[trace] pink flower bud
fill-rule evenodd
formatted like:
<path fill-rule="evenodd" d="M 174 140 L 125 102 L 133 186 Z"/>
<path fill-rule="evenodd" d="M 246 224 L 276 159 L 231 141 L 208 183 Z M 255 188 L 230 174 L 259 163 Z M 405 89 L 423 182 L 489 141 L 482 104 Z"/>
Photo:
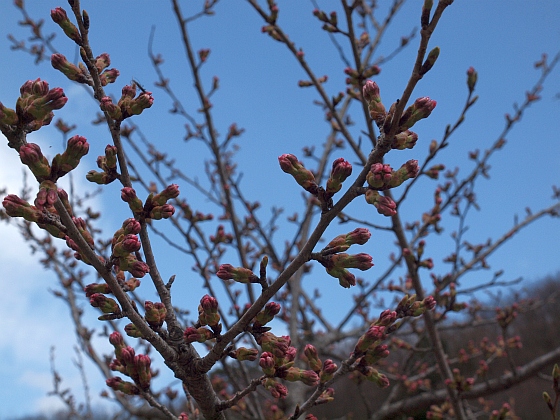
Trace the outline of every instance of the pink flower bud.
<path fill-rule="evenodd" d="M 225 280 L 233 280 L 242 283 L 258 283 L 259 279 L 251 270 L 241 267 L 234 267 L 229 264 L 221 264 L 216 274 L 220 279 Z"/>
<path fill-rule="evenodd" d="M 303 187 L 304 189 L 312 194 L 317 194 L 318 188 L 315 179 L 314 175 L 310 171 L 305 168 L 301 162 L 299 162 L 295 156 L 290 154 L 283 154 L 278 159 L 282 170 L 287 173 L 293 176 L 297 183 Z"/>
<path fill-rule="evenodd" d="M 141 227 L 140 223 L 135 219 L 133 218 L 129 218 L 124 221 L 122 225 L 123 233 L 126 234 L 136 234 L 140 233 Z"/>
<path fill-rule="evenodd" d="M 340 268 L 355 268 L 359 269 L 363 271 L 367 270 L 373 266 L 372 257 L 366 253 L 362 253 L 351 255 L 344 253 L 340 253 L 331 256 L 330 259 L 333 267 Z"/>
<path fill-rule="evenodd" d="M 58 70 L 64 74 L 68 79 L 80 83 L 88 84 L 88 85 L 92 84 L 90 76 L 86 73 L 82 69 L 68 61 L 66 57 L 63 54 L 58 53 L 51 55 L 51 64 L 54 69 Z"/>
<path fill-rule="evenodd" d="M 259 364 L 264 374 L 268 376 L 273 376 L 275 373 L 275 362 L 272 354 L 268 352 L 263 352 L 260 357 Z"/>
<path fill-rule="evenodd" d="M 90 296 L 90 303 L 92 307 L 97 307 L 104 313 L 120 313 L 120 308 L 118 304 L 115 300 L 111 298 L 107 298 L 107 297 L 100 293 L 95 293 Z"/>
<path fill-rule="evenodd" d="M 279 313 L 281 309 L 280 305 L 274 302 L 270 302 L 265 305 L 265 307 L 255 318 L 255 326 L 260 327 L 265 325 L 269 322 Z"/>
<path fill-rule="evenodd" d="M 179 197 L 179 188 L 177 184 L 171 184 L 158 194 L 154 195 L 152 198 L 152 202 L 154 206 L 161 206 L 167 203 L 168 200 Z"/>
<path fill-rule="evenodd" d="M 124 202 L 128 203 L 130 208 L 134 213 L 138 213 L 143 210 L 143 206 L 141 200 L 137 197 L 136 192 L 132 187 L 124 187 L 121 191 L 121 198 Z"/>
<path fill-rule="evenodd" d="M 336 252 L 342 252 L 347 250 L 351 245 L 356 244 L 363 245 L 368 241 L 371 236 L 371 234 L 368 229 L 362 228 L 356 228 L 355 230 L 347 234 L 343 234 L 336 237 L 331 241 L 329 243 L 325 248 L 331 250 L 336 250 Z"/>
<path fill-rule="evenodd" d="M 376 325 L 383 326 L 389 326 L 393 324 L 396 321 L 397 317 L 397 313 L 394 311 L 386 310 L 381 313 L 377 322 L 376 321 Z"/>
<path fill-rule="evenodd" d="M 339 191 L 342 187 L 342 183 L 350 176 L 352 172 L 352 168 L 351 164 L 342 158 L 334 160 L 332 167 L 331 173 L 329 178 L 327 182 L 326 190 L 327 194 L 332 195 Z"/>
<path fill-rule="evenodd" d="M 338 367 L 331 359 L 328 359 L 323 362 L 323 365 L 320 378 L 321 383 L 323 383 L 329 381 L 333 376 L 336 371 L 337 371 Z"/>
<path fill-rule="evenodd" d="M 421 97 L 416 100 L 403 114 L 399 122 L 399 127 L 398 131 L 404 131 L 412 127 L 418 121 L 429 116 L 437 104 L 436 101 L 432 100 L 428 97 Z"/>
<path fill-rule="evenodd" d="M 197 342 L 202 343 L 213 338 L 214 334 L 209 330 L 205 328 L 201 327 L 202 328 L 186 327 L 184 334 L 184 338 L 187 343 Z"/>
<path fill-rule="evenodd" d="M 386 196 L 381 196 L 378 191 L 368 189 L 365 194 L 366 202 L 375 206 L 379 214 L 384 215 L 388 217 L 393 216 L 397 214 L 396 207 L 396 203 L 390 198 Z"/>
<path fill-rule="evenodd" d="M 141 388 L 148 389 L 150 385 L 151 377 L 151 369 L 150 371 L 151 360 L 149 356 L 140 354 L 135 357 L 135 364 L 137 368 L 138 376 L 138 382 Z"/>
<path fill-rule="evenodd" d="M 322 363 L 320 359 L 319 358 L 318 353 L 315 347 L 310 344 L 307 344 L 304 349 L 304 355 L 306 356 L 308 365 L 312 370 L 316 372 L 320 372 L 322 368 Z"/>
<path fill-rule="evenodd" d="M 472 67 L 470 67 L 467 71 L 467 85 L 470 93 L 474 91 L 478 76 L 476 70 Z"/>
<path fill-rule="evenodd" d="M 390 165 L 380 163 L 376 163 L 371 165 L 370 171 L 367 173 L 366 179 L 369 185 L 373 188 L 379 189 L 386 188 L 391 181 L 393 171 Z"/>
<path fill-rule="evenodd" d="M 79 32 L 75 25 L 71 23 L 64 9 L 58 7 L 55 9 L 51 10 L 51 17 L 53 21 L 59 25 L 67 36 L 79 45 L 82 43 L 81 37 Z"/>
<path fill-rule="evenodd" d="M 109 117 L 116 121 L 123 121 L 123 115 L 121 110 L 119 106 L 114 104 L 110 97 L 103 97 L 100 102 L 100 107 L 102 111 L 106 112 Z"/>
<path fill-rule="evenodd" d="M 86 292 L 86 297 L 91 297 L 93 294 L 98 293 L 106 294 L 111 293 L 111 291 L 107 283 L 93 283 L 86 285 L 84 288 L 85 294 Z"/>
<path fill-rule="evenodd" d="M 124 328 L 125 333 L 130 337 L 137 338 L 142 338 L 143 336 L 139 329 L 133 324 L 132 323 L 128 323 Z"/>
<path fill-rule="evenodd" d="M 122 379 L 118 377 L 113 377 L 106 380 L 106 384 L 111 388 L 117 391 L 123 392 L 124 394 L 131 395 L 138 395 L 141 391 L 133 384 L 128 382 L 122 381 Z"/>
<path fill-rule="evenodd" d="M 393 172 L 391 179 L 388 186 L 391 188 L 394 188 L 399 186 L 407 180 L 413 178 L 415 178 L 418 174 L 419 168 L 417 160 L 409 160 L 398 169 L 397 171 Z"/>
<path fill-rule="evenodd" d="M 20 146 L 19 153 L 21 162 L 27 166 L 38 179 L 43 179 L 49 177 L 51 172 L 51 169 L 47 159 L 44 157 L 40 148 L 37 144 L 31 143 Z"/>
<path fill-rule="evenodd" d="M 364 99 L 368 105 L 369 112 L 372 119 L 378 126 L 382 124 L 387 114 L 385 107 L 381 101 L 379 87 L 374 81 L 368 80 L 363 88 L 362 94 Z"/>
<path fill-rule="evenodd" d="M 418 135 L 408 129 L 395 135 L 395 136 L 391 145 L 392 149 L 404 150 L 405 149 L 412 149 L 415 145 L 418 139 Z"/>
<path fill-rule="evenodd" d="M 204 295 L 200 302 L 200 303 L 205 312 L 210 313 L 217 313 L 218 311 L 218 303 L 217 299 L 208 295 Z"/>
<path fill-rule="evenodd" d="M 385 330 L 384 326 L 375 325 L 371 325 L 367 331 L 358 341 L 355 348 L 355 353 L 363 353 L 368 350 L 369 347 L 382 340 L 386 338 Z"/>
<path fill-rule="evenodd" d="M 95 58 L 95 65 L 99 73 L 100 73 L 110 65 L 111 61 L 110 62 L 110 57 L 108 53 L 103 53 L 101 54 Z"/>
<path fill-rule="evenodd" d="M 165 204 L 161 206 L 154 207 L 150 212 L 149 218 L 156 220 L 167 219 L 174 215 L 175 210 L 174 206 L 170 204 Z"/>
<path fill-rule="evenodd" d="M 144 308 L 145 306 L 145 318 L 149 325 L 154 328 L 158 328 L 162 326 L 167 314 L 167 311 L 163 303 L 159 302 L 154 303 L 150 301 L 145 301 Z"/>
<path fill-rule="evenodd" d="M 143 262 L 139 261 L 136 260 L 130 264 L 127 270 L 132 276 L 140 278 L 144 277 L 150 270 L 147 264 Z"/>
<path fill-rule="evenodd" d="M 234 358 L 240 361 L 253 361 L 257 359 L 258 354 L 258 350 L 256 349 L 248 349 L 244 347 L 239 347 L 241 348 L 236 349 L 234 353 Z"/>

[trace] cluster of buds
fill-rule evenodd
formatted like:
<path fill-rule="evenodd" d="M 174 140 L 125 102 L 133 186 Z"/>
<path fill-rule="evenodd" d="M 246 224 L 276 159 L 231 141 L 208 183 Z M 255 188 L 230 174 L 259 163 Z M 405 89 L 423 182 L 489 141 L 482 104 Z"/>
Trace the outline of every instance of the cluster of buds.
<path fill-rule="evenodd" d="M 426 241 L 422 240 L 418 242 L 418 246 L 416 249 L 416 255 L 408 248 L 403 248 L 403 257 L 408 261 L 415 264 L 418 268 L 422 267 L 431 270 L 434 265 L 432 258 L 421 259 L 424 253 L 425 247 L 425 242 Z"/>
<path fill-rule="evenodd" d="M 316 17 L 322 22 L 324 22 L 322 29 L 328 32 L 334 33 L 339 32 L 338 25 L 337 13 L 334 11 L 328 15 L 323 11 L 318 9 L 314 9 L 312 13 Z"/>
<path fill-rule="evenodd" d="M 177 184 L 172 184 L 164 189 L 163 191 L 155 195 L 152 193 L 148 196 L 145 203 L 143 205 L 141 200 L 137 197 L 136 192 L 132 187 L 124 187 L 121 191 L 121 199 L 127 203 L 137 219 L 151 219 L 158 220 L 170 218 L 175 213 L 175 209 L 172 204 L 167 203 L 168 200 L 176 198 L 179 194 L 179 190 Z"/>
<path fill-rule="evenodd" d="M 117 147 L 108 144 L 105 149 L 105 156 L 98 156 L 97 161 L 97 166 L 104 172 L 99 172 L 91 169 L 86 175 L 86 180 L 102 185 L 106 185 L 114 181 L 118 177 L 117 168 Z"/>
<path fill-rule="evenodd" d="M 118 271 L 127 271 L 135 277 L 141 278 L 150 271 L 146 263 L 139 261 L 134 254 L 140 250 L 141 244 L 137 235 L 141 229 L 140 223 L 135 218 L 131 218 L 124 221 L 121 228 L 114 233 L 112 240 L 112 251 L 111 260 L 114 266 L 118 268 Z"/>
<path fill-rule="evenodd" d="M 186 343 L 191 343 L 196 342 L 203 343 L 211 339 L 215 338 L 215 334 L 207 328 L 201 327 L 198 328 L 194 327 L 187 327 L 184 332 L 183 336 Z"/>
<path fill-rule="evenodd" d="M 381 70 L 378 65 L 373 65 L 363 70 L 363 72 L 361 73 L 354 69 L 350 67 L 345 68 L 344 72 L 348 76 L 346 79 L 346 84 L 350 85 L 355 88 L 360 88 L 362 81 L 366 79 L 379 74 Z"/>
<path fill-rule="evenodd" d="M 51 17 L 54 22 L 59 25 L 64 32 L 67 37 L 71 39 L 77 44 L 81 46 L 82 44 L 82 38 L 77 27 L 70 21 L 64 9 L 57 7 L 51 11 Z"/>
<path fill-rule="evenodd" d="M 326 272 L 333 277 L 338 278 L 340 285 L 345 288 L 356 285 L 356 280 L 354 275 L 347 270 L 349 268 L 355 268 L 363 271 L 367 270 L 373 266 L 372 257 L 365 253 L 361 253 L 353 255 L 345 253 L 336 253 L 338 254 L 319 256 L 316 259 L 326 268 Z"/>
<path fill-rule="evenodd" d="M 231 243 L 233 239 L 233 235 L 230 233 L 226 233 L 226 232 L 223 225 L 219 225 L 217 228 L 216 233 L 215 235 L 210 235 L 209 238 L 211 242 L 217 245 L 217 244 L 224 243 Z"/>
<path fill-rule="evenodd" d="M 218 310 L 218 303 L 217 299 L 208 295 L 202 296 L 202 298 L 198 307 L 198 311 L 199 315 L 198 320 L 198 324 L 202 326 L 209 326 L 215 334 L 220 334 L 222 327 L 220 323 L 220 316 Z"/>
<path fill-rule="evenodd" d="M 167 313 L 167 311 L 164 304 L 160 302 L 145 301 L 144 305 L 145 309 L 145 318 L 147 322 L 152 328 L 156 329 L 160 328 L 165 320 Z"/>
<path fill-rule="evenodd" d="M 328 197 L 332 197 L 336 193 L 342 188 L 342 183 L 351 175 L 352 171 L 352 167 L 350 163 L 342 158 L 337 158 L 333 163 L 331 172 L 326 184 L 326 193 Z"/>
<path fill-rule="evenodd" d="M 134 115 L 139 115 L 146 109 L 151 107 L 153 103 L 152 93 L 148 91 L 143 91 L 136 97 L 136 84 L 131 85 L 125 85 L 122 90 L 122 94 L 120 99 L 116 105 L 113 103 L 111 98 L 107 96 L 101 99 L 100 104 L 101 109 L 112 119 L 119 122 Z"/>
<path fill-rule="evenodd" d="M 453 379 L 449 378 L 445 380 L 445 385 L 453 389 L 458 393 L 469 391 L 472 387 L 475 381 L 474 378 L 465 378 L 460 372 L 459 368 L 454 368 L 452 371 Z"/>
<path fill-rule="evenodd" d="M 287 393 L 277 396 L 270 390 L 278 388 L 273 384 L 277 384 L 272 378 L 278 378 L 293 382 L 299 381 L 309 386 L 315 386 L 319 384 L 321 368 L 316 372 L 313 370 L 306 370 L 294 367 L 294 362 L 296 354 L 296 349 L 290 346 L 292 340 L 287 336 L 277 337 L 269 331 L 257 336 L 257 341 L 263 351 L 259 360 L 259 365 L 266 377 L 263 381 L 263 386 L 270 391 L 273 396 L 277 398 L 281 398 L 286 397 Z M 320 362 L 317 357 L 314 364 L 318 366 Z"/>
<path fill-rule="evenodd" d="M 320 383 L 325 383 L 331 379 L 339 367 L 330 359 L 325 360 L 324 362 L 319 358 L 317 350 L 313 345 L 307 344 L 304 349 L 304 358 L 306 362 L 312 371 L 319 375 Z"/>
<path fill-rule="evenodd" d="M 435 100 L 432 100 L 428 97 L 423 97 L 416 99 L 416 101 L 404 111 L 399 121 L 399 125 L 398 132 L 401 132 L 410 129 L 414 124 L 420 120 L 428 117 L 431 113 L 435 107 L 437 103 Z"/>
<path fill-rule="evenodd" d="M 104 315 L 101 316 L 97 319 L 101 320 L 105 320 L 112 319 L 113 315 L 117 315 L 122 312 L 120 307 L 114 299 L 107 297 L 101 293 L 93 293 L 90 297 L 90 303 L 92 307 L 99 308 Z"/>
<path fill-rule="evenodd" d="M 407 293 L 401 300 L 397 306 L 396 311 L 398 317 L 401 318 L 410 316 L 415 317 L 419 316 L 425 313 L 426 311 L 434 309 L 436 305 L 436 301 L 431 295 L 420 301 L 416 299 L 418 297 L 414 294 L 409 296 Z"/>
<path fill-rule="evenodd" d="M 496 319 L 501 328 L 503 329 L 507 328 L 508 325 L 514 321 L 518 314 L 517 309 L 518 311 L 518 304 L 514 302 L 510 307 L 500 308 L 496 308 Z"/>
<path fill-rule="evenodd" d="M 260 281 L 259 277 L 254 274 L 251 270 L 243 267 L 235 267 L 229 264 L 221 264 L 216 274 L 220 279 L 225 280 L 233 280 L 240 283 L 259 283 Z"/>
<path fill-rule="evenodd" d="M 393 170 L 389 164 L 376 163 L 372 164 L 370 169 L 366 177 L 366 179 L 370 187 L 376 190 L 384 190 L 397 187 L 409 179 L 414 178 L 418 175 L 419 168 L 417 160 L 409 160 L 396 171 Z"/>
<path fill-rule="evenodd" d="M 63 239 L 67 236 L 60 228 L 60 224 L 58 216 L 52 205 L 56 199 L 53 193 L 54 190 L 61 199 L 66 193 L 61 190 L 57 190 L 52 188 L 53 183 L 49 181 L 45 181 L 40 185 L 40 190 L 37 196 L 36 202 L 39 206 L 34 206 L 30 204 L 16 195 L 10 194 L 3 199 L 2 204 L 5 209 L 7 214 L 11 217 L 21 217 L 30 222 L 34 222 L 41 228 L 47 231 L 53 236 L 57 238 Z"/>
<path fill-rule="evenodd" d="M 440 293 L 437 297 L 437 301 L 439 305 L 445 308 L 449 311 L 459 312 L 465 309 L 469 305 L 465 302 L 457 302 L 457 295 L 456 284 L 452 281 L 449 285 L 449 290 L 443 293 Z"/>
<path fill-rule="evenodd" d="M 115 354 L 116 358 L 112 361 L 109 367 L 112 371 L 117 371 L 133 379 L 134 383 L 124 382 L 121 378 L 115 377 L 107 380 L 107 385 L 113 389 L 123 392 L 129 395 L 135 395 L 139 394 L 139 390 L 149 390 L 152 374 L 150 367 L 151 363 L 149 356 L 140 354 L 136 356 L 133 348 L 125 345 L 122 335 L 116 331 L 109 335 L 109 340 L 115 349 Z"/>
<path fill-rule="evenodd" d="M 43 126 L 50 124 L 54 116 L 53 111 L 61 108 L 67 103 L 67 98 L 61 88 L 57 88 L 49 89 L 48 83 L 39 79 L 32 81 L 28 81 L 23 84 L 20 89 L 20 96 L 17 100 L 15 110 L 6 107 L 0 102 L 0 129 L 9 139 L 11 133 L 23 130 L 26 132 L 36 131 Z"/>

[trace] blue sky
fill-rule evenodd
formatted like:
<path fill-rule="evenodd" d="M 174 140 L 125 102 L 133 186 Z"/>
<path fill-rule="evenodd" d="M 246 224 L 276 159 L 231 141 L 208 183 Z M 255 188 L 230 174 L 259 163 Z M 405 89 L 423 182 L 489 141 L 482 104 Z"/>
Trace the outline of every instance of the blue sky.
<path fill-rule="evenodd" d="M 213 98 L 215 123 L 222 134 L 233 121 L 245 129 L 237 156 L 249 197 L 263 201 L 262 218 L 273 205 L 285 207 L 285 216 L 299 210 L 300 189 L 278 168 L 277 157 L 285 152 L 302 156 L 302 146 L 323 143 L 329 132 L 320 108 L 311 104 L 317 95 L 310 89 L 299 89 L 296 82 L 305 76 L 283 45 L 260 33 L 262 21 L 245 1 L 222 1 L 213 17 L 194 22 L 190 30 L 195 50 L 208 47 L 212 51 L 202 73 L 209 87 L 212 75 L 220 77 L 220 89 Z M 560 3 L 555 0 L 541 0 L 530 4 L 526 0 L 457 1 L 447 9 L 429 45 L 442 48 L 437 64 L 421 82 L 412 97 L 429 96 L 439 102 L 431 117 L 414 126 L 420 138 L 414 150 L 389 155 L 388 162 L 398 166 L 411 157 L 423 161 L 430 139 L 440 139 L 447 124 L 455 121 L 466 99 L 465 71 L 472 65 L 478 72 L 478 102 L 437 162 L 469 168 L 468 151 L 487 148 L 503 130 L 505 112 L 512 113 L 512 103 L 521 102 L 540 74 L 532 67 L 544 51 L 552 58 L 560 45 Z M 0 392 L 0 419 L 47 411 L 60 406 L 55 397 L 46 397 L 52 382 L 49 370 L 49 348 L 56 345 L 57 365 L 67 386 L 75 387 L 78 400 L 82 397 L 79 374 L 70 360 L 74 359 L 72 326 L 66 320 L 68 309 L 48 292 L 56 286 L 52 277 L 35 264 L 14 229 L 2 224 L 0 230 L 4 244 L 0 258 L 5 273 L 0 282 L 4 294 L 0 344 L 0 375 L 11 383 Z M 122 75 L 110 91 L 117 96 L 123 84 L 134 78 L 155 94 L 154 106 L 135 120 L 152 142 L 183 161 L 186 172 L 202 174 L 202 146 L 183 142 L 183 121 L 167 112 L 171 102 L 152 83 L 157 79 L 147 56 L 147 42 L 152 25 L 156 26 L 154 49 L 166 59 L 163 68 L 177 93 L 191 109 L 198 106 L 178 35 L 178 27 L 168 2 L 82 1 L 91 18 L 90 40 L 96 54 L 107 51 Z M 531 107 L 510 137 L 504 151 L 492 158 L 491 180 L 480 180 L 478 194 L 481 211 L 471 214 L 469 239 L 476 243 L 499 235 L 512 226 L 515 213 L 522 217 L 526 206 L 536 209 L 551 205 L 551 184 L 560 184 L 560 100 L 553 98 L 560 90 L 560 80 L 558 68 L 545 84 L 543 99 Z M 72 85 L 46 62 L 35 66 L 30 56 L 10 50 L 7 34 L 26 40 L 29 32 L 15 23 L 22 17 L 9 1 L 0 2 L 0 81 L 0 101 L 13 108 L 22 82 L 39 77 L 64 88 L 70 102 L 55 115 L 79 126 L 73 134 L 86 135 L 91 145 L 89 159 L 76 177 L 77 186 L 89 187 L 83 178 L 110 139 L 106 129 L 89 125 L 97 107 L 80 86 Z M 491 258 L 492 272 L 503 268 L 507 279 L 522 277 L 530 281 L 557 272 L 560 267 L 559 220 L 544 219 L 521 233 Z M 344 89 L 344 65 L 311 12 L 314 7 L 310 1 L 279 1 L 280 23 L 298 47 L 302 47 L 316 75 L 329 74 L 327 89 L 332 96 Z M 385 104 L 400 96 L 407 80 L 417 46 L 418 37 L 400 55 L 383 66 L 377 79 Z M 157 255 L 165 277 L 175 273 L 183 277 L 176 293 L 183 304 L 193 310 L 203 293 L 183 257 L 164 249 Z M 418 26 L 420 1 L 408 1 L 389 29 L 378 54 L 387 55 L 398 45 L 399 39 Z M 352 291 L 341 290 L 334 279 L 311 278 L 309 288 L 321 286 L 321 305 L 329 308 L 328 317 L 334 320 L 343 314 L 344 304 L 351 301 Z M 55 46 L 71 60 L 77 52 L 49 19 L 49 10 L 68 3 L 45 0 L 29 3 L 30 16 L 45 18 L 45 33 L 56 32 Z M 9 186 L 9 193 L 16 193 L 21 185 L 21 166 L 12 149 L 1 148 L 0 186 Z M 375 234 L 364 250 L 372 255 L 376 266 L 365 275 L 373 279 L 386 268 L 387 249 L 382 235 Z M 107 215 L 103 226 L 108 233 L 118 228 L 126 215 L 125 207 L 100 199 L 96 203 Z M 427 207 L 435 184 L 426 182 L 411 204 L 401 210 L 406 218 L 418 217 Z M 28 137 L 53 154 L 60 152 L 61 139 L 54 128 L 46 128 Z M 446 234 L 429 245 L 427 252 L 434 257 L 438 274 L 446 269 L 437 258 L 449 252 L 451 224 Z M 361 216 L 382 224 L 382 217 L 360 202 L 350 207 Z M 184 185 L 180 191 L 202 211 L 208 204 L 198 200 L 196 192 Z M 103 385 L 88 362 L 94 399 Z M 469 282 L 488 281 L 491 273 L 476 273 Z M 328 231 L 332 236 L 350 229 L 334 226 Z M 340 156 L 355 162 L 349 148 L 342 150 Z M 317 2 L 328 11 L 334 2 Z M 203 2 L 184 0 L 185 7 Z M 281 232 L 291 232 L 291 227 L 284 225 Z"/>

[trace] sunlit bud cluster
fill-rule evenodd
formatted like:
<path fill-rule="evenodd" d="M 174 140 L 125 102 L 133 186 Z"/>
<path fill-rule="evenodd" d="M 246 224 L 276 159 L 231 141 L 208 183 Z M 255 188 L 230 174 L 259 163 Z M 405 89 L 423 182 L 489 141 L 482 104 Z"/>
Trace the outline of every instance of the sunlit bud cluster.
<path fill-rule="evenodd" d="M 163 303 L 157 302 L 145 301 L 144 305 L 145 311 L 145 318 L 149 325 L 154 328 L 158 328 L 162 326 L 167 314 L 167 311 Z"/>
<path fill-rule="evenodd" d="M 81 36 L 77 28 L 69 19 L 64 9 L 57 7 L 51 11 L 51 17 L 54 22 L 59 25 L 64 32 L 66 36 L 73 40 L 76 44 L 81 45 L 82 41 Z"/>
<path fill-rule="evenodd" d="M 318 188 L 313 173 L 305 168 L 301 162 L 293 155 L 289 154 L 283 154 L 278 159 L 282 170 L 287 173 L 293 176 L 297 183 L 310 193 L 316 195 L 318 190 Z"/>
<path fill-rule="evenodd" d="M 366 353 L 370 347 L 374 347 L 378 345 L 381 341 L 385 339 L 386 335 L 384 326 L 375 325 L 371 325 L 364 335 L 359 338 L 354 350 L 354 355 L 362 355 Z"/>
<path fill-rule="evenodd" d="M 259 278 L 249 269 L 241 267 L 235 267 L 229 264 L 221 264 L 216 274 L 220 279 L 225 280 L 233 280 L 240 283 L 259 283 Z"/>
<path fill-rule="evenodd" d="M 152 373 L 150 368 L 151 362 L 149 356 L 140 354 L 136 356 L 134 349 L 129 346 L 125 346 L 124 341 L 120 333 L 114 331 L 109 338 L 110 343 L 114 346 L 116 358 L 111 362 L 110 366 L 111 370 L 116 371 L 128 376 L 133 379 L 136 386 L 141 389 L 146 390 L 150 387 Z M 111 378 L 111 380 L 117 380 L 123 382 L 118 378 Z M 110 384 L 108 379 L 108 385 L 114 389 Z"/>
<path fill-rule="evenodd" d="M 396 208 L 396 204 L 390 197 L 381 195 L 378 191 L 371 189 L 367 189 L 365 196 L 366 202 L 375 206 L 379 214 L 389 217 L 393 216 L 397 214 Z"/>
<path fill-rule="evenodd" d="M 179 192 L 177 184 L 172 184 L 165 189 L 160 193 L 155 195 L 150 194 L 143 205 L 142 202 L 137 196 L 135 190 L 131 187 L 124 187 L 121 191 L 121 199 L 129 204 L 130 208 L 135 215 L 140 218 L 159 220 L 163 218 L 167 219 L 173 215 L 175 211 L 174 206 L 166 202 L 167 200 L 178 197 Z"/>
<path fill-rule="evenodd" d="M 342 188 L 342 183 L 350 176 L 352 172 L 352 168 L 351 164 L 342 158 L 338 158 L 333 163 L 331 172 L 326 184 L 326 193 L 330 196 L 334 195 L 337 192 Z"/>
<path fill-rule="evenodd" d="M 355 276 L 346 269 L 351 268 L 355 268 L 363 271 L 367 270 L 373 266 L 372 259 L 370 255 L 363 253 L 352 255 L 344 253 L 340 253 L 332 255 L 327 255 L 317 260 L 325 267 L 328 274 L 338 279 L 341 286 L 347 288 L 356 284 Z"/>
<path fill-rule="evenodd" d="M 29 132 L 37 130 L 42 126 L 50 124 L 54 115 L 52 111 L 62 108 L 67 101 L 67 99 L 62 89 L 58 88 L 49 89 L 48 83 L 39 79 L 32 81 L 28 81 L 23 84 L 20 89 L 20 96 L 16 102 L 16 110 L 11 109 L 6 107 L 0 103 L 0 127 L 4 133 L 15 132 L 23 130 Z"/>
<path fill-rule="evenodd" d="M 332 388 L 327 388 L 319 397 L 316 401 L 315 404 L 319 405 L 331 402 L 334 400 L 335 390 Z M 310 420 L 313 418 L 310 418 L 306 417 L 306 420 Z"/>
<path fill-rule="evenodd" d="M 98 156 L 97 161 L 97 166 L 104 171 L 100 172 L 93 170 L 89 171 L 86 175 L 86 179 L 90 181 L 99 184 L 108 184 L 114 181 L 118 177 L 117 170 L 117 148 L 111 145 L 107 145 L 105 149 L 105 156 Z"/>
<path fill-rule="evenodd" d="M 370 187 L 379 190 L 381 190 L 398 187 L 408 179 L 415 178 L 418 174 L 419 169 L 417 160 L 410 160 L 403 164 L 397 171 L 393 171 L 390 165 L 379 163 L 372 164 L 370 170 L 367 175 L 366 179 Z"/>

